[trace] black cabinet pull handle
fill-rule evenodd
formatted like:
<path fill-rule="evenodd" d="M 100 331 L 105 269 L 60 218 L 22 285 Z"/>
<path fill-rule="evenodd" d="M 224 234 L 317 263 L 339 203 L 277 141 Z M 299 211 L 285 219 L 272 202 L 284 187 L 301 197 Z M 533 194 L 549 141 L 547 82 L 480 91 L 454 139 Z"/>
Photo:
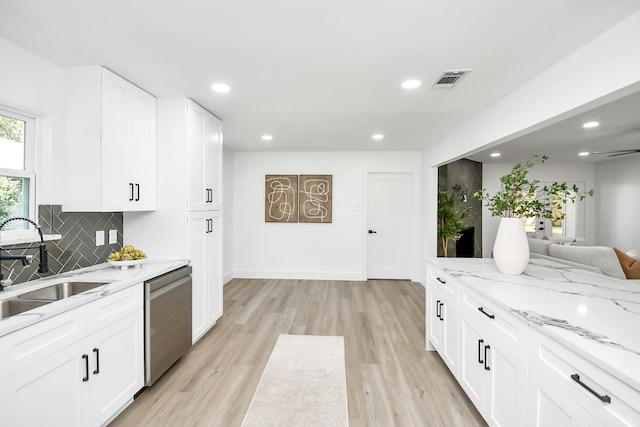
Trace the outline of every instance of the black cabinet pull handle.
<path fill-rule="evenodd" d="M 485 345 L 484 348 L 484 369 L 488 371 L 490 370 L 490 368 L 487 364 L 488 360 L 487 355 L 487 349 L 488 351 L 491 347 L 489 345 Z"/>
<path fill-rule="evenodd" d="M 441 314 L 440 309 L 440 300 L 437 300 L 436 303 L 436 317 L 440 319 Z"/>
<path fill-rule="evenodd" d="M 86 371 L 85 377 L 81 378 L 83 382 L 87 382 L 89 379 L 89 357 L 87 354 L 83 354 L 82 357 L 85 361 L 85 373 Z"/>
<path fill-rule="evenodd" d="M 133 183 L 129 183 L 130 194 L 129 201 L 133 201 L 134 199 L 134 185 Z"/>
<path fill-rule="evenodd" d="M 94 375 L 99 374 L 100 370 L 99 369 L 99 350 L 98 348 L 94 348 L 93 351 L 95 353 L 96 359 L 96 368 L 93 372 Z"/>
<path fill-rule="evenodd" d="M 478 307 L 478 310 L 491 319 L 494 319 L 496 315 L 490 314 L 486 312 L 485 311 L 483 307 Z"/>
<path fill-rule="evenodd" d="M 368 232 L 370 234 L 377 234 L 377 231 L 375 231 L 371 229 L 369 229 Z"/>
<path fill-rule="evenodd" d="M 445 283 L 447 282 L 439 277 L 436 278 L 440 283 L 445 284 L 447 284 Z"/>
<path fill-rule="evenodd" d="M 136 196 L 135 201 L 139 201 L 140 199 L 140 184 L 136 183 L 135 185 L 136 189 Z"/>
<path fill-rule="evenodd" d="M 571 379 L 578 383 L 578 384 L 584 388 L 603 402 L 607 403 L 611 403 L 611 398 L 607 395 L 601 395 L 580 380 L 580 376 L 576 373 L 571 375 Z"/>
<path fill-rule="evenodd" d="M 478 342 L 478 362 L 479 364 L 483 364 L 485 362 L 482 360 L 481 351 L 482 345 L 484 341 L 483 339 L 479 339 Z"/>
<path fill-rule="evenodd" d="M 444 321 L 444 316 L 442 308 L 444 307 L 444 304 L 442 303 L 440 303 L 440 320 L 443 321 Z"/>

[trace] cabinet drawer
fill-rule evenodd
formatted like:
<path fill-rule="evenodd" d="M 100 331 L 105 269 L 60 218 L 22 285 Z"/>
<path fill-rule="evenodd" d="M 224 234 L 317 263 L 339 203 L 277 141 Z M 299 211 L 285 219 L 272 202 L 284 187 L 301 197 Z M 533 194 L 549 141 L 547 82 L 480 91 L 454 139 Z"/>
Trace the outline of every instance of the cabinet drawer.
<path fill-rule="evenodd" d="M 427 279 L 428 287 L 438 293 L 451 304 L 457 304 L 457 299 L 459 291 L 459 283 L 451 275 L 436 267 L 428 264 Z"/>
<path fill-rule="evenodd" d="M 532 331 L 530 335 L 530 345 L 531 351 L 529 363 L 535 367 L 603 424 L 609 426 L 621 425 L 636 426 L 640 425 L 640 393 L 587 360 L 538 331 Z M 605 402 L 601 399 L 610 399 L 610 402 Z M 592 388 L 593 392 L 588 391 L 586 387 Z M 576 380 L 581 381 L 584 385 L 579 384 Z M 601 395 L 599 399 L 595 394 Z"/>
<path fill-rule="evenodd" d="M 44 358 L 51 354 L 64 348 L 85 337 L 89 331 L 89 326 L 85 320 L 86 306 L 82 306 L 40 322 L 2 337 L 2 344 L 0 348 L 2 352 L 2 368 L 0 375 L 0 379 L 5 378 Z"/>
<path fill-rule="evenodd" d="M 528 338 L 528 333 L 529 329 L 526 323 L 484 298 L 469 289 L 463 288 L 461 294 L 461 309 L 467 313 L 491 334 L 508 346 L 520 356 L 525 359 L 527 358 Z"/>
<path fill-rule="evenodd" d="M 90 319 L 92 330 L 100 329 L 138 310 L 143 308 L 143 284 L 139 283 L 126 289 L 111 294 L 106 297 L 91 303 L 88 305 L 91 317 Z"/>

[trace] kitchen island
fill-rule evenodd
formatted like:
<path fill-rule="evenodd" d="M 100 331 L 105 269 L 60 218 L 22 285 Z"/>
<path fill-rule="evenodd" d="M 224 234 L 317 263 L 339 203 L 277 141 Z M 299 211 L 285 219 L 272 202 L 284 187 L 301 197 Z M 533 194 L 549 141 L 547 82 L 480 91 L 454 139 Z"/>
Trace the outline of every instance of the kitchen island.
<path fill-rule="evenodd" d="M 437 350 L 462 387 L 490 425 L 640 425 L 640 299 L 640 283 L 632 280 L 622 280 L 571 268 L 545 260 L 531 260 L 522 276 L 501 275 L 491 259 L 433 258 L 428 261 L 426 314 L 427 324 L 427 350 Z"/>

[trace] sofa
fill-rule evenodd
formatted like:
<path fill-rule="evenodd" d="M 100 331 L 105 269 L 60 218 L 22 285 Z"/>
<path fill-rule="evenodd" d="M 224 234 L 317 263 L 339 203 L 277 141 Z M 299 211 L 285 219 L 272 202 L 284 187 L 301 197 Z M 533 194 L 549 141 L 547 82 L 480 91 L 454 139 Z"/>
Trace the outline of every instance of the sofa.
<path fill-rule="evenodd" d="M 528 238 L 531 259 L 544 259 L 560 263 L 574 268 L 578 268 L 589 271 L 620 279 L 640 279 L 640 262 L 632 252 L 625 252 L 615 248 L 604 246 L 580 246 L 573 244 L 564 244 L 542 239 Z"/>

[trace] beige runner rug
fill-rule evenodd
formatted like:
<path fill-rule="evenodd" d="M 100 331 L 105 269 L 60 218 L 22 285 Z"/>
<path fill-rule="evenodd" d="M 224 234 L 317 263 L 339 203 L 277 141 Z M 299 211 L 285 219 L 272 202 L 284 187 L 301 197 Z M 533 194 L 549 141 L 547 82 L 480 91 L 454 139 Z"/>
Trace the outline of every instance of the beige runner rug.
<path fill-rule="evenodd" d="M 344 341 L 343 336 L 324 336 L 288 335 L 280 334 L 271 354 L 243 421 L 242 427 L 266 426 L 273 427 L 303 426 L 308 427 L 337 427 L 349 425 L 346 381 Z"/>

